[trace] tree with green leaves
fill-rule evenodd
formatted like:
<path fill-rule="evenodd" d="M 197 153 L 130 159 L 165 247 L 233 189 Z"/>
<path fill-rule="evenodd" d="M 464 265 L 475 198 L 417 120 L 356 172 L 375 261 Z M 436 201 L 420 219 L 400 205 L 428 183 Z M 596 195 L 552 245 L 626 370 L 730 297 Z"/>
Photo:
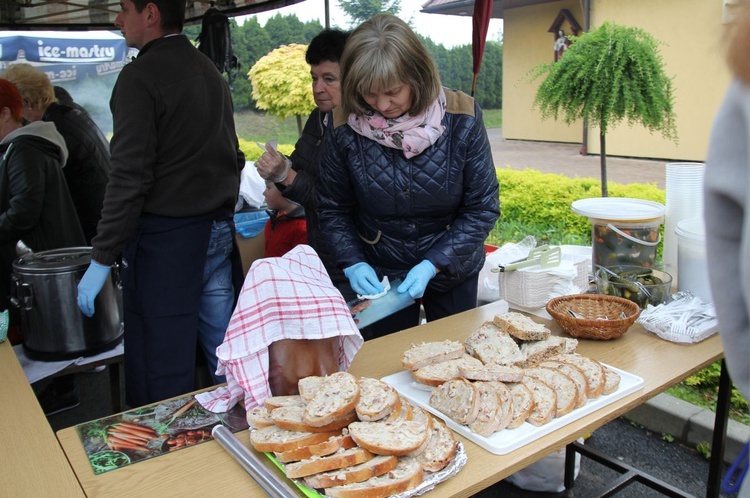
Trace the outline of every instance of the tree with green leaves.
<path fill-rule="evenodd" d="M 538 65 L 529 73 L 532 81 L 545 76 L 535 95 L 534 106 L 539 108 L 543 119 L 561 117 L 565 123 L 570 124 L 582 118 L 600 128 L 600 155 L 602 196 L 607 197 L 606 148 L 606 134 L 609 127 L 614 126 L 624 120 L 641 125 L 653 132 L 659 132 L 666 138 L 676 142 L 677 138 L 673 99 L 672 81 L 665 73 L 663 60 L 659 52 L 659 42 L 647 32 L 635 27 L 628 27 L 606 22 L 599 27 L 578 37 L 570 36 L 571 44 L 558 61 Z"/>
<path fill-rule="evenodd" d="M 376 15 L 382 13 L 398 15 L 400 11 L 400 0 L 339 0 L 339 5 L 350 20 L 350 27 L 354 27 Z"/>
<path fill-rule="evenodd" d="M 305 60 L 307 45 L 297 44 L 291 44 L 279 47 L 258 60 L 248 73 L 253 89 L 252 95 L 256 102 L 257 107 L 283 119 L 292 116 L 296 117 L 299 136 L 302 131 L 302 116 L 307 116 L 314 110 L 315 104 L 313 99 L 309 66 Z"/>

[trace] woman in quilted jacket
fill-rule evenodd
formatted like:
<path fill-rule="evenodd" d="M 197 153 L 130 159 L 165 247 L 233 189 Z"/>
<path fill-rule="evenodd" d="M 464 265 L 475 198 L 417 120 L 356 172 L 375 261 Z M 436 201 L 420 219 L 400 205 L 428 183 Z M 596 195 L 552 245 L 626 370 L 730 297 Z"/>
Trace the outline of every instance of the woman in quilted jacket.
<path fill-rule="evenodd" d="M 419 324 L 420 297 L 428 322 L 476 307 L 478 275 L 484 261 L 484 242 L 499 216 L 499 189 L 481 109 L 469 95 L 442 87 L 434 60 L 409 26 L 395 16 L 382 14 L 362 23 L 349 37 L 341 60 L 342 104 L 334 111 L 333 131 L 327 134 L 321 167 L 318 210 L 321 232 L 338 267 L 343 269 L 353 290 L 360 295 L 375 295 L 384 291 L 383 278 L 401 281 L 395 290 L 418 301 L 362 331 L 366 340 Z"/>

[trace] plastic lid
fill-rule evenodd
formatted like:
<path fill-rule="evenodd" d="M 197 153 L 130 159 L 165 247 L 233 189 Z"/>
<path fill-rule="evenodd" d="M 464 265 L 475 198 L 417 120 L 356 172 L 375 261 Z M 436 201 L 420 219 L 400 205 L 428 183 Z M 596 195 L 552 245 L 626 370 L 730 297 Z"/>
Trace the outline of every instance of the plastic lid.
<path fill-rule="evenodd" d="M 685 219 L 678 222 L 675 228 L 675 234 L 680 238 L 699 242 L 703 242 L 705 239 L 705 224 L 703 218 L 695 218 Z"/>
<path fill-rule="evenodd" d="M 651 220 L 659 218 L 664 216 L 666 209 L 664 205 L 657 202 L 632 198 L 602 197 L 576 200 L 571 205 L 572 212 L 591 218 L 607 220 L 620 221 Z"/>

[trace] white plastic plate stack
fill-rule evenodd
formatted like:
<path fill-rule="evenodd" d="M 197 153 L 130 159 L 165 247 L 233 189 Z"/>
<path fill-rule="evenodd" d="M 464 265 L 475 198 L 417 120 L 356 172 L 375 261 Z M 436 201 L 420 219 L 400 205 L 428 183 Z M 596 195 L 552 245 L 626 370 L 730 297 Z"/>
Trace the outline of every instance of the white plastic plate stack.
<path fill-rule="evenodd" d="M 678 163 L 667 163 L 666 168 L 666 203 L 665 226 L 664 235 L 663 258 L 665 270 L 673 275 L 678 275 L 677 269 L 678 263 L 678 236 L 674 233 L 678 223 L 683 220 L 703 216 L 703 183 L 705 163 L 698 163 L 682 162 Z"/>

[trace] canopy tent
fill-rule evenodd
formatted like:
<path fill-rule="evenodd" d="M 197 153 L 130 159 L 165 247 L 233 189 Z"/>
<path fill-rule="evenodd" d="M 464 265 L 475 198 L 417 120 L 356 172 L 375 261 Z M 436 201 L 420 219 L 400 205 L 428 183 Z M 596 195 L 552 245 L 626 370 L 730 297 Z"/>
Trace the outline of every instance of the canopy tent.
<path fill-rule="evenodd" d="M 81 0 L 77 1 L 63 0 L 0 0 L 0 28 L 18 30 L 42 29 L 69 30 L 112 29 L 116 17 L 120 9 L 119 0 Z M 199 22 L 205 12 L 212 4 L 228 16 L 236 16 L 256 13 L 295 4 L 303 0 L 187 0 L 186 19 L 187 24 Z"/>
<path fill-rule="evenodd" d="M 44 70 L 53 84 L 82 79 L 86 76 L 94 77 L 117 73 L 130 58 L 138 52 L 130 49 L 121 35 L 107 31 L 76 32 L 44 31 L 0 31 L 0 68 L 19 62 L 27 62 Z"/>

